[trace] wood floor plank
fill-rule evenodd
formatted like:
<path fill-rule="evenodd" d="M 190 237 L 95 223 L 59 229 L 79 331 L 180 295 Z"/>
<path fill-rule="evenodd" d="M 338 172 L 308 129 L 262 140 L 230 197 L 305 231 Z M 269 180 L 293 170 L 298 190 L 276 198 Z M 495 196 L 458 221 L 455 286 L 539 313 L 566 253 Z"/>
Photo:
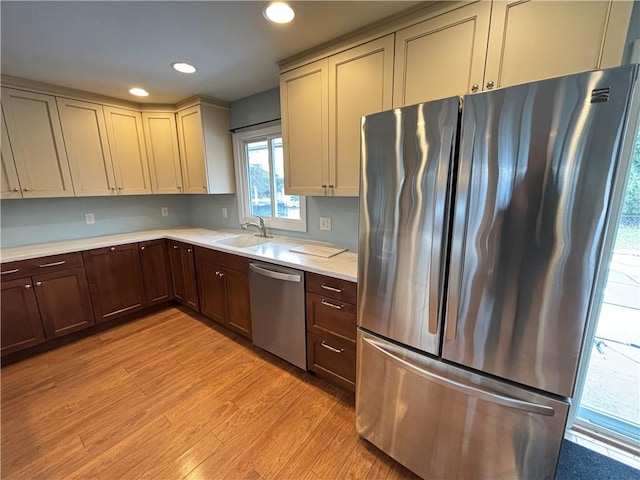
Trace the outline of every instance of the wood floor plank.
<path fill-rule="evenodd" d="M 93 480 L 154 479 L 247 479 L 251 480 L 364 478 L 386 480 L 416 478 L 413 474 L 362 440 L 355 433 L 353 396 L 255 347 L 245 339 L 178 308 L 170 308 L 2 368 L 0 413 L 2 445 L 0 472 L 3 479 L 53 479 L 72 478 Z"/>

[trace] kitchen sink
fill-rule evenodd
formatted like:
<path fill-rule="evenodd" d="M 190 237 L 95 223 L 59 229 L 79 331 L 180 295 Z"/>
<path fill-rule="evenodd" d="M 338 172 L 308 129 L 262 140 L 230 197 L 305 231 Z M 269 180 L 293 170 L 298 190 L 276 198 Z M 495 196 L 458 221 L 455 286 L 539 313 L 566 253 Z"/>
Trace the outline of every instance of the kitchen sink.
<path fill-rule="evenodd" d="M 238 236 L 216 241 L 215 243 L 218 244 L 230 246 L 238 248 L 247 248 L 252 247 L 266 243 L 270 242 L 272 240 L 269 238 L 258 237 L 252 236 Z"/>

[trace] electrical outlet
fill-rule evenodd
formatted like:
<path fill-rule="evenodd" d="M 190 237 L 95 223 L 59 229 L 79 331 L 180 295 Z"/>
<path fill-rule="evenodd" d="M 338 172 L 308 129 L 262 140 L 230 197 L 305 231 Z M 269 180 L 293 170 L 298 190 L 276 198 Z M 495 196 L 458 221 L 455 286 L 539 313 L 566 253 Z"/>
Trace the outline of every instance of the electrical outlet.
<path fill-rule="evenodd" d="M 228 219 L 228 211 L 226 207 L 222 207 L 222 217 L 226 219 L 227 217 Z"/>
<path fill-rule="evenodd" d="M 86 213 L 85 216 L 85 220 L 86 224 L 95 224 L 95 218 L 93 213 Z"/>
<path fill-rule="evenodd" d="M 161 213 L 163 217 L 165 217 L 169 215 L 169 211 L 168 207 L 161 207 Z"/>
<path fill-rule="evenodd" d="M 329 217 L 320 217 L 320 230 L 329 231 L 331 231 L 331 218 Z"/>

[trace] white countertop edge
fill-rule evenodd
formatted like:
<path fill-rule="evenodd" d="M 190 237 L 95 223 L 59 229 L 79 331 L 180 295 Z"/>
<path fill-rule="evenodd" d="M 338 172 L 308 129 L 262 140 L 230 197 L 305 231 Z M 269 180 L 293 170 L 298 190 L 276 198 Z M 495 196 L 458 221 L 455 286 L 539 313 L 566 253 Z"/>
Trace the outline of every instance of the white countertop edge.
<path fill-rule="evenodd" d="M 0 263 L 17 261 L 46 256 L 70 253 L 104 247 L 160 239 L 164 238 L 237 255 L 259 261 L 302 270 L 354 282 L 357 282 L 357 253 L 347 251 L 329 258 L 318 257 L 289 251 L 292 247 L 311 244 L 328 245 L 325 243 L 288 237 L 277 236 L 270 240 L 269 245 L 274 250 L 273 255 L 262 255 L 250 249 L 217 244 L 216 241 L 237 236 L 253 236 L 252 234 L 225 230 L 211 230 L 199 228 L 176 228 L 109 235 L 7 248 L 0 250 Z M 288 258 L 277 258 L 278 254 Z"/>

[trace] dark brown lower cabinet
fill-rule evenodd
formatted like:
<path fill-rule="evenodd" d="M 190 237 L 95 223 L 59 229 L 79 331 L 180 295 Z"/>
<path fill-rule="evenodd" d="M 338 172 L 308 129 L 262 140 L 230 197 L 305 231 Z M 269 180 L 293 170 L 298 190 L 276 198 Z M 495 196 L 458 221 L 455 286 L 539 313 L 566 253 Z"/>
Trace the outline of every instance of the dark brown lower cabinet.
<path fill-rule="evenodd" d="M 139 254 L 138 245 L 134 243 L 84 251 L 83 256 L 95 317 L 98 323 L 121 317 L 146 308 L 145 290 Z"/>
<path fill-rule="evenodd" d="M 173 241 L 169 241 L 168 245 L 173 292 L 173 298 L 183 304 L 197 311 L 200 310 L 199 304 L 195 262 L 195 255 L 193 246 L 181 242 Z"/>
<path fill-rule="evenodd" d="M 323 338 L 307 331 L 307 368 L 319 376 L 331 382 L 353 391 L 355 390 L 356 359 L 355 346 L 352 342 L 341 340 L 334 338 Z"/>
<path fill-rule="evenodd" d="M 248 270 L 248 262 L 246 258 L 202 248 L 196 246 L 196 264 L 199 292 L 201 313 L 211 319 L 244 336 L 251 340 L 251 323 Z"/>
<path fill-rule="evenodd" d="M 37 345 L 45 341 L 45 335 L 35 294 L 35 290 L 31 278 L 25 278 L 1 282 L 1 289 L 2 294 L 1 303 L 1 353 L 4 355 Z"/>
<path fill-rule="evenodd" d="M 77 268 L 69 270 L 55 272 L 34 276 L 35 291 L 42 321 L 47 339 L 57 338 L 66 334 L 87 328 L 95 323 L 87 280 L 84 268 Z"/>
<path fill-rule="evenodd" d="M 353 282 L 312 273 L 306 273 L 306 280 L 307 369 L 328 381 L 354 391 L 355 389 L 356 361 L 356 312 L 357 285 Z"/>
<path fill-rule="evenodd" d="M 150 306 L 166 302 L 173 298 L 171 275 L 171 270 L 166 241 L 163 239 L 138 243 L 142 271 L 146 298 L 146 305 Z"/>

